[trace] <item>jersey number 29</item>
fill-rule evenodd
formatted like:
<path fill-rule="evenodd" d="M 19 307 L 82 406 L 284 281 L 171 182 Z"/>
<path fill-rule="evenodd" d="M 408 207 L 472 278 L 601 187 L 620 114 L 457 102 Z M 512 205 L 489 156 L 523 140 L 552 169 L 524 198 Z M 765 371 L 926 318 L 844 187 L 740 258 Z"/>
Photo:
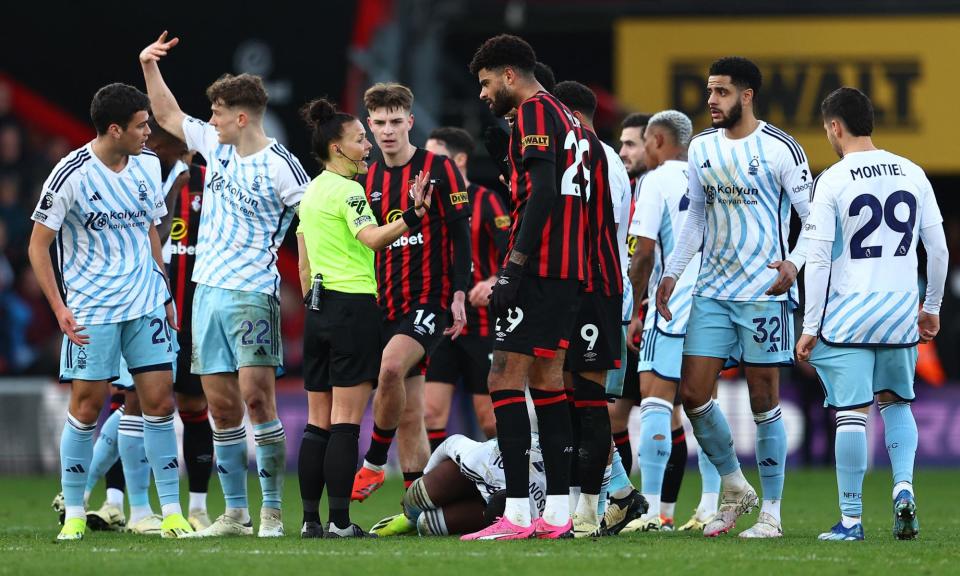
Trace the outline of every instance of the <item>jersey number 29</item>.
<path fill-rule="evenodd" d="M 863 246 L 864 241 L 885 222 L 891 230 L 903 234 L 895 252 L 894 256 L 906 256 L 912 244 L 916 216 L 917 202 L 915 197 L 907 191 L 899 190 L 890 195 L 882 206 L 879 199 L 869 193 L 858 196 L 851 202 L 848 213 L 850 217 L 858 216 L 865 207 L 869 208 L 871 212 L 870 218 L 867 223 L 853 234 L 850 244 L 851 259 L 877 258 L 882 256 L 883 247 L 879 245 L 871 246 Z M 906 220 L 898 220 L 895 211 L 900 204 L 906 204 L 908 211 Z"/>

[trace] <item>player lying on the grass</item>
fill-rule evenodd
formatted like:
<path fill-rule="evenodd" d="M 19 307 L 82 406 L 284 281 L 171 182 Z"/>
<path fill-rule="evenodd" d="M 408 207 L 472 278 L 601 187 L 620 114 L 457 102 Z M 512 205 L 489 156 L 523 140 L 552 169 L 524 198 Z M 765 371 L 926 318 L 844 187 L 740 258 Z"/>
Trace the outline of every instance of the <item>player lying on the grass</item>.
<path fill-rule="evenodd" d="M 423 476 L 412 483 L 403 497 L 404 514 L 386 518 L 375 525 L 371 531 L 383 536 L 417 532 L 422 536 L 432 536 L 462 534 L 478 531 L 492 524 L 503 514 L 506 500 L 506 484 L 500 451 L 495 438 L 481 443 L 457 434 L 446 439 L 430 457 Z M 546 500 L 546 480 L 538 433 L 532 433 L 529 466 L 529 504 L 531 515 L 535 517 L 542 513 Z M 604 477 L 604 484 L 611 479 L 609 466 Z M 618 486 L 624 481 L 620 477 Z"/>
<path fill-rule="evenodd" d="M 868 97 L 858 90 L 844 87 L 833 91 L 820 106 L 828 139 L 841 160 L 818 176 L 814 184 L 811 212 L 802 235 L 810 244 L 805 284 L 806 306 L 802 336 L 796 346 L 798 360 L 808 360 L 815 367 L 826 392 L 825 405 L 837 409 L 835 449 L 841 520 L 820 540 L 862 540 L 862 485 L 867 466 L 866 424 L 870 406 L 876 401 L 884 422 L 885 442 L 893 470 L 894 537 L 913 540 L 919 532 L 912 482 L 918 431 L 910 406 L 915 396 L 913 388 L 917 358 L 917 343 L 930 341 L 939 333 L 939 313 L 948 267 L 948 251 L 940 212 L 933 189 L 922 169 L 907 159 L 876 148 L 872 141 L 873 107 Z M 917 240 L 922 240 L 927 255 L 926 292 L 921 308 L 917 272 Z"/>

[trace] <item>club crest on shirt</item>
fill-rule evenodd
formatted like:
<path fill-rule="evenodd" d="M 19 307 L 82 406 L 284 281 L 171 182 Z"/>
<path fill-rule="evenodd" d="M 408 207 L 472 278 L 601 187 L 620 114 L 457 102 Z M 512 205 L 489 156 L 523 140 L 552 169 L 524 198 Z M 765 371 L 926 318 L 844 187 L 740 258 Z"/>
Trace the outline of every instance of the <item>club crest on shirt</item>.
<path fill-rule="evenodd" d="M 394 209 L 389 211 L 386 217 L 386 221 L 389 223 L 396 221 L 402 217 L 402 211 L 398 209 Z"/>
<path fill-rule="evenodd" d="M 147 193 L 148 189 L 144 181 L 140 180 L 138 183 L 139 200 L 142 202 L 146 202 L 149 198 Z"/>

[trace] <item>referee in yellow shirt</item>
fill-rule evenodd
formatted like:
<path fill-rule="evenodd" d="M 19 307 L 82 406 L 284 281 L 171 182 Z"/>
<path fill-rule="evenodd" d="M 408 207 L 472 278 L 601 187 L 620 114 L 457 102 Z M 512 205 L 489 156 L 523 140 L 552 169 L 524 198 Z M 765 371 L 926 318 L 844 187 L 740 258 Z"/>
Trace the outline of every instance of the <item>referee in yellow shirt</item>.
<path fill-rule="evenodd" d="M 415 205 L 393 222 L 379 227 L 367 203 L 364 188 L 353 178 L 368 171 L 366 159 L 372 146 L 367 139 L 365 128 L 356 117 L 337 110 L 332 103 L 322 98 L 305 105 L 301 114 L 312 131 L 312 149 L 324 169 L 309 185 L 300 204 L 298 236 L 300 278 L 307 308 L 304 339 L 304 368 L 309 414 L 299 453 L 298 471 L 304 512 L 301 538 L 371 537 L 349 519 L 349 503 L 358 454 L 360 422 L 378 376 L 383 346 L 380 313 L 376 300 L 377 285 L 374 267 L 374 251 L 385 248 L 409 229 L 417 227 L 430 204 L 429 174 L 418 174 L 410 190 Z M 329 522 L 326 531 L 320 522 L 318 506 L 325 482 L 328 490 Z"/>

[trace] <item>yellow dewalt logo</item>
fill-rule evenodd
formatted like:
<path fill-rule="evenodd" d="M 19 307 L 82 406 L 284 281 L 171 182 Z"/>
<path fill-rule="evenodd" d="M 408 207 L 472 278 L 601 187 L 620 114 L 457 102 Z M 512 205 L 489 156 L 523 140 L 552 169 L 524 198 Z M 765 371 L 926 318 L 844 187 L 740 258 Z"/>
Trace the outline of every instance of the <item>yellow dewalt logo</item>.
<path fill-rule="evenodd" d="M 545 135 L 526 135 L 521 141 L 523 150 L 524 149 L 529 146 L 533 146 L 544 147 L 549 146 L 549 136 Z"/>

